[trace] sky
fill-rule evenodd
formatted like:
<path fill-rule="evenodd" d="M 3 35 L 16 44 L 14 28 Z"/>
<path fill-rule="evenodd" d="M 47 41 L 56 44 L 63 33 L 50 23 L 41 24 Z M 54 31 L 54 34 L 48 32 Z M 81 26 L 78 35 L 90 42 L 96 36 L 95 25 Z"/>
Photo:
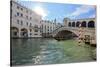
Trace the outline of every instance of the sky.
<path fill-rule="evenodd" d="M 52 20 L 56 19 L 58 21 L 56 22 L 62 23 L 64 18 L 66 17 L 72 19 L 77 19 L 90 18 L 94 18 L 96 14 L 96 7 L 93 5 L 87 5 L 73 4 L 69 4 L 65 3 L 67 4 L 63 3 L 54 3 L 42 2 L 28 1 L 24 1 L 18 0 L 18 4 L 19 3 L 24 6 L 32 10 L 38 14 L 41 15 L 43 20 Z"/>

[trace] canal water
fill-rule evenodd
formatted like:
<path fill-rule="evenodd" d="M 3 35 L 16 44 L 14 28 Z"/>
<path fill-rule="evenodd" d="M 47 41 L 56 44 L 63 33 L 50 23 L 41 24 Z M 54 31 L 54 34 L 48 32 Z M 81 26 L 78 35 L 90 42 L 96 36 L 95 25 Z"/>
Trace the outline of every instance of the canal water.
<path fill-rule="evenodd" d="M 36 38 L 32 39 L 11 39 L 11 65 L 32 65 L 47 64 L 52 64 L 67 63 L 82 62 L 96 61 L 93 58 L 93 50 L 96 48 L 94 47 L 90 47 L 92 46 L 83 43 L 79 46 L 76 40 L 70 40 L 58 41 L 54 39 L 42 38 L 44 39 L 40 38 Z"/>

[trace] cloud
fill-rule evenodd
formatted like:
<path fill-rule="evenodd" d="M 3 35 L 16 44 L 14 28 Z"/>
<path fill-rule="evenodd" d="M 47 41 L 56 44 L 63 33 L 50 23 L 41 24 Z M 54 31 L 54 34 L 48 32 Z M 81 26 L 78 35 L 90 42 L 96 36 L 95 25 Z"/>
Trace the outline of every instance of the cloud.
<path fill-rule="evenodd" d="M 75 11 L 68 16 L 72 17 L 76 17 L 82 14 L 88 13 L 90 11 L 94 8 L 94 6 L 90 6 L 84 5 L 86 6 L 81 6 L 75 9 Z"/>
<path fill-rule="evenodd" d="M 45 9 L 44 8 L 39 6 L 35 6 L 33 9 L 34 12 L 41 16 L 43 17 L 41 18 L 45 18 L 47 16 L 49 12 Z"/>

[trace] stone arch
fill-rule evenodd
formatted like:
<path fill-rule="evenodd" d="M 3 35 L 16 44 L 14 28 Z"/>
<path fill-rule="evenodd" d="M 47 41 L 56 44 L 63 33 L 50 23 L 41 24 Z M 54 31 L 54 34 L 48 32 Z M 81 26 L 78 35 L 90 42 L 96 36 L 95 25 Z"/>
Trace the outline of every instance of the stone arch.
<path fill-rule="evenodd" d="M 53 37 L 59 40 L 60 39 L 70 39 L 74 37 L 77 37 L 77 35 L 71 31 L 69 30 L 62 30 L 58 32 L 57 32 L 55 36 Z"/>
<path fill-rule="evenodd" d="M 71 27 L 71 22 L 69 22 L 68 26 Z"/>
<path fill-rule="evenodd" d="M 88 28 L 94 28 L 95 24 L 93 23 L 96 23 L 92 20 L 88 22 Z"/>
<path fill-rule="evenodd" d="M 19 29 L 16 27 L 11 27 L 10 30 L 11 28 L 10 32 L 11 30 L 11 37 L 18 37 Z"/>
<path fill-rule="evenodd" d="M 22 28 L 21 30 L 21 34 L 20 32 L 21 37 L 28 37 L 28 30 L 26 28 Z"/>
<path fill-rule="evenodd" d="M 78 20 L 76 23 L 76 27 L 79 27 L 80 22 Z"/>
<path fill-rule="evenodd" d="M 75 27 L 75 22 L 72 22 L 72 27 Z"/>
<path fill-rule="evenodd" d="M 82 27 L 86 27 L 86 21 L 82 21 L 81 26 Z"/>
<path fill-rule="evenodd" d="M 55 37 L 58 33 L 62 31 L 62 32 L 65 31 L 69 31 L 71 33 L 75 34 L 75 36 L 78 36 L 77 31 L 74 30 L 70 28 L 64 27 L 62 27 L 58 29 L 54 31 L 53 30 L 52 36 Z M 68 34 L 67 32 L 66 35 Z M 62 35 L 63 35 L 63 34 L 62 33 Z"/>

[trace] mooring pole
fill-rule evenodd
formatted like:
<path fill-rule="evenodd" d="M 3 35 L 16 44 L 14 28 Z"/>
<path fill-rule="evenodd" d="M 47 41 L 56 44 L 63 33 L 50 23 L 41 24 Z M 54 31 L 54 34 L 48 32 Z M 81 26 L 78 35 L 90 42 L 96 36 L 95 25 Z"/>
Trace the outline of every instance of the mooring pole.
<path fill-rule="evenodd" d="M 79 25 L 79 30 L 78 41 L 78 45 L 80 46 L 82 42 L 81 38 L 82 36 L 82 31 L 81 22 Z"/>

